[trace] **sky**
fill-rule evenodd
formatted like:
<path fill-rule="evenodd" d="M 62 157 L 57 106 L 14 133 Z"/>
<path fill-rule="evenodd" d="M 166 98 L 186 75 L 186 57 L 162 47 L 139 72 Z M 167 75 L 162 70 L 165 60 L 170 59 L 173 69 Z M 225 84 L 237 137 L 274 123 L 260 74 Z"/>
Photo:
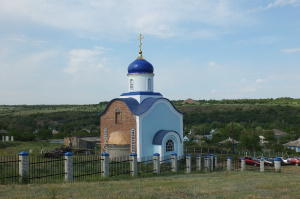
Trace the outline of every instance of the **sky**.
<path fill-rule="evenodd" d="M 143 34 L 142 49 L 144 58 L 154 66 L 154 91 L 172 100 L 198 99 L 252 99 L 285 97 L 300 98 L 300 0 L 216 0 L 212 1 L 202 0 L 93 0 L 0 0 L 0 105 L 43 104 L 95 104 L 115 98 L 128 91 L 127 66 L 138 57 L 139 45 L 139 34 Z"/>

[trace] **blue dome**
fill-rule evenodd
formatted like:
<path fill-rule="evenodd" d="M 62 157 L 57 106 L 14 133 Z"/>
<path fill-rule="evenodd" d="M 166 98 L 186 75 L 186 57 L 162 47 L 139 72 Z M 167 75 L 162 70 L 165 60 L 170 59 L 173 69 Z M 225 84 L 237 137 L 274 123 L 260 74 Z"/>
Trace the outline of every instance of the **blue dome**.
<path fill-rule="evenodd" d="M 150 63 L 144 59 L 137 59 L 131 63 L 128 67 L 128 73 L 153 73 L 154 69 L 151 63 Z"/>

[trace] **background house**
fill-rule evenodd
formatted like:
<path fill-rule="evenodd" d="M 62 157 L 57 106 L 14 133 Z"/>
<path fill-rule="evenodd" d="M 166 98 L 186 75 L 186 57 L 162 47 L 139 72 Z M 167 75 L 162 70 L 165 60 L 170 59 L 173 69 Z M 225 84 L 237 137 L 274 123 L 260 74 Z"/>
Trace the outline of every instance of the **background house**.
<path fill-rule="evenodd" d="M 278 129 L 274 129 L 271 131 L 273 131 L 276 138 L 278 139 L 283 136 L 284 136 L 289 134 Z"/>
<path fill-rule="evenodd" d="M 300 152 L 300 137 L 298 140 L 292 141 L 288 143 L 282 145 L 297 152 Z"/>
<path fill-rule="evenodd" d="M 234 148 L 236 148 L 238 145 L 239 141 L 237 141 L 229 137 L 229 138 L 220 142 L 217 143 L 221 146 L 223 146 L 229 142 L 233 143 L 231 142 L 233 142 L 234 144 Z"/>
<path fill-rule="evenodd" d="M 94 149 L 100 142 L 100 137 L 79 137 L 76 136 L 72 137 L 65 137 L 64 140 L 64 145 L 73 148 L 77 148 Z"/>

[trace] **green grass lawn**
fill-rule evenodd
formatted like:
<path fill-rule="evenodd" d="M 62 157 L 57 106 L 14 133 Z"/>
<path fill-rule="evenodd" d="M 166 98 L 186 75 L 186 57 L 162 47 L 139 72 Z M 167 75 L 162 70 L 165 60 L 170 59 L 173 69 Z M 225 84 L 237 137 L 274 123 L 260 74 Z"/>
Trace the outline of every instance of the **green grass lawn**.
<path fill-rule="evenodd" d="M 34 153 L 37 154 L 39 154 L 40 153 L 42 148 L 46 150 L 47 151 L 57 148 L 63 145 L 63 144 L 52 143 L 46 142 L 20 142 L 17 141 L 13 142 L 14 146 L 13 146 L 2 149 L 0 149 L 0 155 L 15 154 L 17 154 L 23 151 L 29 152 L 30 149 L 34 149 Z"/>
<path fill-rule="evenodd" d="M 39 184 L 17 185 L 0 185 L 0 197 L 3 198 L 299 198 L 300 191 L 299 187 L 300 183 L 300 167 L 291 166 L 289 167 L 284 167 L 282 173 L 266 172 L 265 173 L 249 171 L 235 171 L 229 172 L 225 171 L 202 173 L 183 174 L 167 176 L 161 176 L 145 178 L 133 178 L 93 182 L 80 182 L 56 184 Z"/>

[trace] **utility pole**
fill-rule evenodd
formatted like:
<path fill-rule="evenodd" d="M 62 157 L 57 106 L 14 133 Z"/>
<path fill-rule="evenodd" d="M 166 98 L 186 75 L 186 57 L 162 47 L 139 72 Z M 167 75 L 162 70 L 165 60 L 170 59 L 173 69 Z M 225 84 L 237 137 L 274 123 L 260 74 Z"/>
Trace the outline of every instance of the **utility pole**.
<path fill-rule="evenodd" d="M 232 122 L 232 138 L 233 150 L 233 154 L 235 154 L 234 140 L 234 133 L 233 120 Z"/>

